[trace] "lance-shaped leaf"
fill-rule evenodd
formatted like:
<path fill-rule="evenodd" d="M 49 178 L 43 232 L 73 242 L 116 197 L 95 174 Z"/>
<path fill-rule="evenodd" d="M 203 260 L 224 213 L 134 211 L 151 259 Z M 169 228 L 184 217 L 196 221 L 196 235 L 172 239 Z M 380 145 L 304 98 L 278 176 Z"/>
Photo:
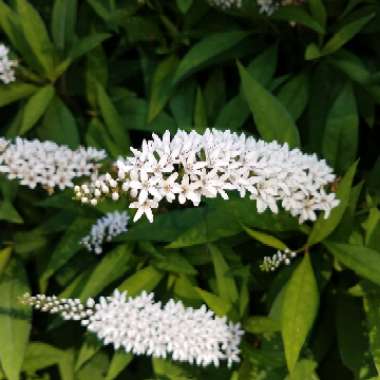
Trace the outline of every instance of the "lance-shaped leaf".
<path fill-rule="evenodd" d="M 282 307 L 282 335 L 284 346 L 286 359 L 289 371 L 292 372 L 295 366 L 306 339 L 310 332 L 317 314 L 319 303 L 319 297 L 318 286 L 308 253 L 295 270 L 286 286 Z"/>
<path fill-rule="evenodd" d="M 181 61 L 174 78 L 174 82 L 178 82 L 194 72 L 218 58 L 223 53 L 234 47 L 245 38 L 248 36 L 248 33 L 243 31 L 229 31 L 231 32 L 226 32 L 209 35 L 193 46 Z"/>
<path fill-rule="evenodd" d="M 291 116 L 279 100 L 275 97 L 250 75 L 246 69 L 238 62 L 239 71 L 242 84 L 243 92 L 253 115 L 257 129 L 262 137 L 268 141 L 276 140 L 281 143 L 287 143 L 292 147 L 299 146 L 300 142 L 299 134 L 296 126 Z"/>
<path fill-rule="evenodd" d="M 342 263 L 347 267 L 355 272 L 359 275 L 379 285 L 380 285 L 380 252 L 358 245 L 343 244 L 332 242 L 325 242 L 324 244 L 331 253 Z"/>
<path fill-rule="evenodd" d="M 339 224 L 348 205 L 353 179 L 356 171 L 357 163 L 356 161 L 350 168 L 339 184 L 337 192 L 337 197 L 341 203 L 337 207 L 332 210 L 330 216 L 326 219 L 322 214 L 314 225 L 308 239 L 308 245 L 312 245 L 317 243 L 323 240 L 331 234 Z"/>
<path fill-rule="evenodd" d="M 19 298 L 30 290 L 24 267 L 15 257 L 9 263 L 0 280 L 0 339 L 0 357 L 1 365 L 7 379 L 12 380 L 18 380 L 26 349 L 29 337 L 31 312 L 30 308 L 20 304 Z"/>

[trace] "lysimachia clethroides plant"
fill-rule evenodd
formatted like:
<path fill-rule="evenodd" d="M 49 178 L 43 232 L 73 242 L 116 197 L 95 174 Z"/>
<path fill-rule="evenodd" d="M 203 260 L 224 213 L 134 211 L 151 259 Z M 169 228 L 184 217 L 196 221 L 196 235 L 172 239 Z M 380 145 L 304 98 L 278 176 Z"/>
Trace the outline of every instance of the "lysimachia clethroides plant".
<path fill-rule="evenodd" d="M 256 203 L 257 213 L 268 211 L 277 215 L 281 208 L 297 218 L 299 223 L 316 220 L 319 212 L 326 220 L 340 201 L 329 187 L 337 179 L 329 166 L 314 154 L 306 154 L 297 149 L 290 149 L 287 144 L 269 143 L 247 135 L 213 129 L 208 129 L 203 133 L 179 131 L 172 136 L 168 130 L 162 137 L 153 134 L 151 139 L 143 141 L 141 149 L 131 148 L 131 155 L 119 158 L 111 164 L 107 163 L 105 151 L 81 147 L 75 151 L 48 141 L 29 140 L 17 138 L 13 141 L 1 139 L 0 172 L 10 180 L 15 179 L 32 190 L 39 186 L 49 193 L 67 188 L 72 189 L 74 197 L 83 204 L 97 206 L 107 198 L 117 201 L 127 199 L 130 209 L 135 210 L 133 221 L 137 222 L 144 215 L 150 223 L 154 223 L 154 215 L 165 212 L 165 204 L 198 207 L 206 199 L 219 197 L 227 202 L 233 192 Z M 115 349 L 123 348 L 127 353 L 171 359 L 201 366 L 218 365 L 224 360 L 230 366 L 240 360 L 240 342 L 244 332 L 241 326 L 215 314 L 204 306 L 198 309 L 184 306 L 182 302 L 171 299 L 165 304 L 155 302 L 153 293 L 130 297 L 126 293 L 116 290 L 111 297 L 101 297 L 98 302 L 90 297 L 84 304 L 78 299 L 70 299 L 41 295 L 31 296 L 27 293 L 21 301 L 43 312 L 61 315 L 64 319 L 78 321 L 106 344 L 112 344 Z M 102 244 L 127 231 L 129 216 L 126 210 L 118 210 L 100 218 L 80 243 L 95 254 L 102 254 Z M 279 251 L 272 257 L 265 257 L 261 267 L 262 271 L 275 271 L 281 264 L 290 265 L 291 261 L 302 249 L 296 252 L 286 247 L 283 251 Z"/>

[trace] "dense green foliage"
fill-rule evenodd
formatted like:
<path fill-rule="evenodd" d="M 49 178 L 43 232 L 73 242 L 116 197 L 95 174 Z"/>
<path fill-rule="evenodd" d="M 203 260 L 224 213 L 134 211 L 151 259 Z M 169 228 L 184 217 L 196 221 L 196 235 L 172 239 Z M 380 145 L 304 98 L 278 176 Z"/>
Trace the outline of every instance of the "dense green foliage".
<path fill-rule="evenodd" d="M 339 176 L 335 189 L 341 202 L 328 220 L 321 218 L 314 224 L 301 225 L 285 213 L 258 215 L 253 201 L 237 199 L 203 202 L 199 208 L 172 208 L 155 217 L 153 225 L 142 219 L 98 257 L 86 251 L 78 243 L 98 217 L 107 211 L 127 208 L 127 203 L 107 201 L 94 208 L 80 205 L 68 190 L 49 195 L 42 189 L 33 191 L 1 177 L 0 216 L 0 378 L 84 380 L 117 379 L 197 379 L 238 380 L 377 379 L 380 373 L 380 173 L 378 105 L 380 101 L 380 3 L 376 0 L 307 0 L 306 4 L 283 7 L 269 17 L 259 13 L 255 0 L 244 0 L 242 9 L 219 10 L 202 0 L 53 0 L 0 0 L 0 40 L 9 46 L 19 61 L 16 82 L 0 86 L 0 134 L 9 138 L 17 136 L 50 140 L 76 148 L 79 144 L 104 148 L 112 158 L 128 154 L 130 144 L 138 147 L 144 137 L 178 129 L 203 131 L 207 126 L 246 132 L 270 141 L 274 139 L 325 158 Z M 25 291 L 84 298 L 110 293 L 115 287 L 136 294 L 154 289 L 157 299 L 177 298 L 194 307 L 205 303 L 213 310 L 243 324 L 246 332 L 242 346 L 241 366 L 204 369 L 167 361 L 136 357 L 103 346 L 76 324 L 34 312 L 17 301 Z M 295 261 L 271 274 L 259 270 L 264 256 L 269 256 L 284 245 L 302 251 Z"/>

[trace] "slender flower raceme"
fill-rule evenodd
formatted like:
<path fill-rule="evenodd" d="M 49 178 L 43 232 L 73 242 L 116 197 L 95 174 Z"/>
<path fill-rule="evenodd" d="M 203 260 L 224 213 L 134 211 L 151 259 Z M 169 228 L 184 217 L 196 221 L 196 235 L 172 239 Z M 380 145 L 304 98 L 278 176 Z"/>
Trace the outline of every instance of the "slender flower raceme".
<path fill-rule="evenodd" d="M 260 13 L 266 14 L 269 16 L 273 14 L 280 6 L 294 5 L 298 5 L 304 2 L 304 0 L 257 0 L 257 5 L 258 3 Z"/>
<path fill-rule="evenodd" d="M 272 256 L 268 256 L 264 257 L 262 264 L 260 265 L 260 269 L 265 272 L 275 271 L 277 269 L 282 265 L 290 265 L 292 260 L 293 259 L 297 256 L 296 252 L 292 251 L 287 248 L 283 251 L 278 250 L 277 253 Z"/>
<path fill-rule="evenodd" d="M 129 216 L 127 212 L 120 212 L 117 211 L 108 213 L 103 217 L 99 219 L 92 227 L 90 233 L 81 240 L 81 244 L 85 246 L 87 250 L 95 253 L 96 254 L 101 254 L 103 251 L 102 245 L 104 241 L 109 242 L 115 237 L 122 233 L 127 231 L 127 227 L 129 219 Z"/>
<path fill-rule="evenodd" d="M 14 69 L 18 64 L 16 60 L 11 60 L 9 57 L 9 48 L 4 45 L 5 44 L 0 44 L 0 82 L 3 82 L 4 84 L 8 84 L 14 81 L 15 81 L 15 73 Z"/>
<path fill-rule="evenodd" d="M 219 196 L 228 200 L 228 192 L 233 191 L 238 192 L 242 198 L 247 196 L 256 202 L 258 212 L 261 213 L 268 209 L 277 215 L 280 206 L 299 219 L 300 223 L 317 220 L 317 212 L 322 211 L 327 219 L 333 208 L 340 204 L 334 193 L 328 193 L 328 187 L 335 181 L 335 176 L 325 160 L 319 160 L 315 154 L 304 154 L 298 149 L 289 149 L 288 144 L 269 143 L 241 134 L 213 129 L 201 134 L 194 131 L 190 132 L 178 131 L 172 138 L 167 130 L 161 138 L 154 134 L 152 140 L 144 141 L 140 150 L 131 148 L 132 156 L 118 159 L 114 166 L 115 175 L 107 174 L 100 176 L 95 181 L 75 187 L 75 197 L 85 203 L 95 204 L 105 196 L 110 196 L 116 201 L 124 194 L 133 200 L 129 207 L 137 209 L 134 222 L 144 215 L 152 222 L 153 218 L 152 210 L 158 208 L 160 203 L 164 201 L 171 203 L 175 201 L 181 204 L 189 202 L 198 207 L 203 198 L 214 198 Z"/>
<path fill-rule="evenodd" d="M 244 0 L 208 0 L 209 3 L 214 6 L 223 9 L 227 9 L 235 7 L 236 8 L 240 8 L 242 5 L 242 1 Z"/>
<path fill-rule="evenodd" d="M 56 187 L 62 190 L 68 187 L 74 187 L 73 179 L 80 177 L 93 175 L 99 167 L 99 161 L 105 158 L 105 151 L 81 147 L 75 150 L 72 150 L 65 146 L 61 146 L 49 141 L 42 142 L 38 140 L 29 140 L 17 137 L 13 142 L 3 139 L 0 140 L 0 173 L 5 174 L 9 180 L 16 179 L 20 181 L 20 184 L 33 189 L 38 185 L 40 185 L 51 192 Z"/>
<path fill-rule="evenodd" d="M 24 303 L 42 311 L 60 315 L 67 320 L 78 320 L 106 344 L 112 344 L 115 349 L 123 348 L 127 352 L 136 355 L 147 355 L 159 358 L 165 358 L 170 357 L 174 360 L 202 366 L 213 365 L 218 366 L 222 360 L 226 360 L 229 366 L 239 361 L 239 346 L 243 332 L 238 324 L 229 323 L 226 318 L 216 316 L 204 306 L 198 309 L 186 307 L 179 301 L 169 300 L 164 306 L 159 302 L 154 302 L 154 293 L 148 294 L 144 292 L 135 298 L 128 297 L 126 292 L 121 293 L 116 290 L 111 297 L 101 297 L 97 303 L 91 298 L 84 305 L 77 299 L 59 299 L 54 296 L 48 297 L 43 295 L 31 296 L 27 294 L 22 298 Z"/>

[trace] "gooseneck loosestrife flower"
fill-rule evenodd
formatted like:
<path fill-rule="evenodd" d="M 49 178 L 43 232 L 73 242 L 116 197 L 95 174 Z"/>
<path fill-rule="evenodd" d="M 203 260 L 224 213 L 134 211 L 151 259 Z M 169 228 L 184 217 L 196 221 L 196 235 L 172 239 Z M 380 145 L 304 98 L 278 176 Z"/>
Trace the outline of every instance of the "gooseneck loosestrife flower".
<path fill-rule="evenodd" d="M 55 296 L 49 296 L 41 295 L 31 296 L 27 294 L 23 297 L 22 302 L 42 311 L 60 315 L 66 320 L 80 321 L 91 332 L 95 333 L 104 344 L 112 344 L 115 349 L 123 348 L 127 353 L 152 356 L 156 358 L 165 358 L 170 357 L 174 360 L 202 366 L 213 365 L 218 366 L 222 360 L 226 360 L 229 366 L 239 361 L 239 346 L 243 332 L 239 324 L 235 324 L 227 321 L 226 317 L 218 317 L 204 306 L 198 309 L 184 306 L 182 302 L 171 299 L 164 305 L 159 302 L 154 302 L 154 294 L 145 292 L 134 298 L 128 297 L 126 292 L 121 293 L 116 290 L 112 296 L 100 298 L 98 302 L 91 298 L 83 305 L 79 299 L 60 299 Z"/>
<path fill-rule="evenodd" d="M 247 196 L 256 202 L 258 212 L 261 213 L 268 209 L 277 215 L 280 205 L 293 216 L 298 218 L 300 223 L 317 220 L 317 212 L 322 211 L 327 219 L 333 208 L 340 204 L 334 193 L 328 193 L 328 186 L 334 182 L 335 176 L 325 160 L 319 160 L 315 154 L 304 154 L 298 149 L 290 149 L 287 144 L 257 140 L 253 137 L 228 131 L 208 130 L 203 133 L 178 131 L 172 138 L 167 130 L 161 138 L 154 134 L 152 140 L 144 140 L 140 150 L 131 148 L 132 156 L 118 159 L 114 165 L 115 175 L 107 173 L 90 182 L 75 187 L 74 191 L 77 199 L 95 205 L 106 195 L 117 201 L 124 193 L 131 198 L 130 208 L 138 209 L 133 219 L 136 221 L 144 215 L 153 222 L 153 211 L 164 201 L 171 203 L 176 201 L 180 204 L 190 203 L 197 207 L 203 198 L 214 198 L 219 196 L 226 200 L 229 192 L 234 191 L 239 193 L 241 197 Z"/>
<path fill-rule="evenodd" d="M 265 14 L 269 16 L 273 14 L 278 8 L 282 6 L 293 5 L 297 5 L 301 4 L 306 0 L 256 0 L 260 13 Z M 233 8 L 241 8 L 243 4 L 243 0 L 207 0 L 210 4 L 221 9 L 225 10 Z M 244 0 L 247 1 L 254 1 L 252 0 Z"/>
<path fill-rule="evenodd" d="M 208 0 L 209 3 L 214 6 L 218 7 L 222 9 L 227 9 L 235 7 L 236 8 L 240 8 L 242 5 L 243 0 Z"/>
<path fill-rule="evenodd" d="M 297 253 L 287 248 L 283 251 L 278 250 L 273 256 L 265 256 L 261 265 L 260 264 L 260 269 L 265 272 L 272 272 L 278 269 L 281 265 L 285 265 L 289 266 L 291 263 L 292 259 L 294 259 L 297 255 Z"/>
<path fill-rule="evenodd" d="M 114 212 L 109 212 L 103 217 L 97 220 L 97 221 L 92 227 L 88 235 L 87 235 L 81 240 L 81 244 L 85 246 L 87 250 L 96 254 L 101 254 L 103 251 L 102 245 L 104 241 L 109 242 L 115 237 L 128 230 L 127 225 L 128 227 L 129 216 L 126 210 L 122 212 L 116 211 Z"/>
<path fill-rule="evenodd" d="M 32 189 L 39 185 L 49 191 L 53 191 L 57 187 L 61 190 L 75 186 L 73 180 L 80 177 L 93 175 L 97 172 L 99 165 L 99 161 L 103 160 L 106 156 L 105 151 L 92 148 L 79 147 L 75 151 L 63 145 L 59 145 L 50 141 L 29 140 L 17 137 L 13 142 L 0 137 L 0 174 L 4 174 L 10 180 L 16 179 L 20 181 L 20 184 L 28 187 Z"/>
<path fill-rule="evenodd" d="M 15 73 L 14 69 L 17 67 L 18 63 L 16 60 L 11 60 L 9 57 L 9 48 L 5 46 L 6 45 L 0 43 L 0 82 L 3 82 L 4 84 L 8 84 L 15 81 L 16 80 Z"/>

